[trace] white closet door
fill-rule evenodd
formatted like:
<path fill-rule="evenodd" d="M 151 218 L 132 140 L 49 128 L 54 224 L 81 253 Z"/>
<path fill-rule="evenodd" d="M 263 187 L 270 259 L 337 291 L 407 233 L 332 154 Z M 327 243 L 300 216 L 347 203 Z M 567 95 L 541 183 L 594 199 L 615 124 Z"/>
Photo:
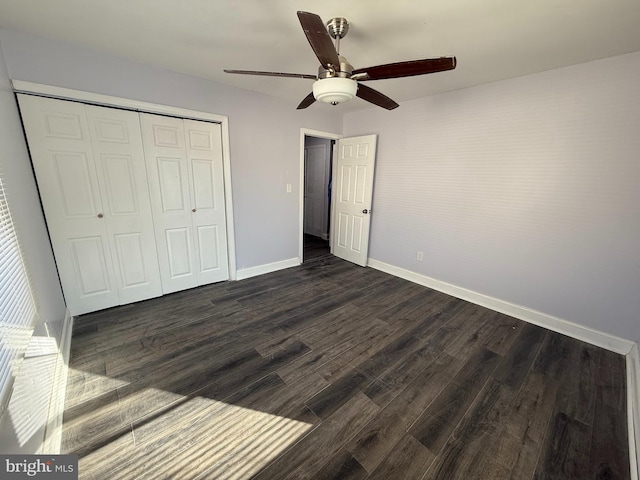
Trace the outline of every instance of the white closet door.
<path fill-rule="evenodd" d="M 192 120 L 184 120 L 187 162 L 191 197 L 193 230 L 194 234 L 196 263 L 200 284 L 206 284 L 229 279 L 227 252 L 226 219 L 224 197 L 223 163 L 220 125 Z"/>
<path fill-rule="evenodd" d="M 149 203 L 144 164 L 136 113 L 98 107 L 90 107 L 77 103 L 24 95 L 19 95 L 19 103 L 66 302 L 73 316 L 161 294 L 153 231 L 148 220 Z"/>
<path fill-rule="evenodd" d="M 154 220 L 163 288 L 165 293 L 181 290 L 204 284 L 228 279 L 228 268 L 220 125 L 148 114 L 140 114 Z"/>
<path fill-rule="evenodd" d="M 71 314 L 75 315 L 112 306 L 118 304 L 118 296 L 102 203 L 86 117 L 83 105 L 38 97 L 19 95 L 19 102 L 34 168 L 66 302 Z"/>
<path fill-rule="evenodd" d="M 118 283 L 119 303 L 124 304 L 162 295 L 162 289 L 158 263 L 141 134 L 138 114 L 134 112 L 86 105 L 85 107 L 89 123 L 97 174 L 102 193 L 105 216 L 109 235 L 109 244 L 115 264 L 114 269 Z"/>

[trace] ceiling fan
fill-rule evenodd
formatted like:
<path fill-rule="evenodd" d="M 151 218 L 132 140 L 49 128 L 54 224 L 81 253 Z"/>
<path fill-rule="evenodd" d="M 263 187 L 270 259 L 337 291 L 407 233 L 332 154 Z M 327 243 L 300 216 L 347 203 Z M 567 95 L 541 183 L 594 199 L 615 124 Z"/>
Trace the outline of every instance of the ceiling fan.
<path fill-rule="evenodd" d="M 298 11 L 297 15 L 307 38 L 320 63 L 317 75 L 276 72 L 225 69 L 225 73 L 298 78 L 315 80 L 312 93 L 303 99 L 296 109 L 305 109 L 317 100 L 334 105 L 350 100 L 355 96 L 386 109 L 391 110 L 399 106 L 396 102 L 383 94 L 359 82 L 371 80 L 398 78 L 439 72 L 454 69 L 456 65 L 456 57 L 444 57 L 400 62 L 355 69 L 339 51 L 340 39 L 345 37 L 349 28 L 348 20 L 340 17 L 333 18 L 325 25 L 320 17 L 313 13 Z"/>

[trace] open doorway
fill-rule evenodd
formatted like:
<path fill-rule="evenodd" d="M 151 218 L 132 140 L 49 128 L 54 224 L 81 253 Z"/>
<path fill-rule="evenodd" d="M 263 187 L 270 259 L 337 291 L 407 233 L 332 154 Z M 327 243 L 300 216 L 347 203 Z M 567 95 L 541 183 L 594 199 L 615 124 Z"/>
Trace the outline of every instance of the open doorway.
<path fill-rule="evenodd" d="M 304 239 L 303 262 L 329 253 L 329 235 L 331 218 L 330 211 L 331 206 L 332 168 L 332 155 L 334 140 L 309 136 L 305 136 L 304 155 L 305 159 L 304 172 L 304 218 L 303 225 Z"/>
<path fill-rule="evenodd" d="M 311 131 L 302 129 L 301 134 L 301 182 L 300 243 L 300 258 L 302 263 L 329 254 L 330 250 L 331 210 L 331 196 L 333 157 L 333 147 L 340 135 L 322 132 Z"/>
<path fill-rule="evenodd" d="M 300 264 L 305 261 L 304 249 L 305 205 L 309 205 L 309 201 L 305 202 L 305 183 L 308 179 L 305 166 L 305 141 L 307 137 L 329 138 L 335 142 L 336 146 L 333 150 L 330 173 L 334 180 L 328 182 L 331 186 L 331 194 L 328 190 L 324 195 L 332 195 L 327 207 L 328 221 L 329 254 L 364 267 L 368 264 L 368 257 L 372 207 L 377 135 L 372 134 L 346 138 L 335 134 L 318 135 L 314 132 L 301 129 L 300 181 L 299 252 Z M 311 147 L 310 143 L 307 150 Z"/>

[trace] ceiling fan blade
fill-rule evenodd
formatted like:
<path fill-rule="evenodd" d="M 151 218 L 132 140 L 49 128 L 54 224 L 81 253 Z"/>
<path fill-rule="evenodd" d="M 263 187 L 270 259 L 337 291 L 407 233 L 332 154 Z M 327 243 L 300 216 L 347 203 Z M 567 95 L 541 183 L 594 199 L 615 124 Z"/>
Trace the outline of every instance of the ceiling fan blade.
<path fill-rule="evenodd" d="M 326 70 L 330 67 L 339 68 L 340 63 L 336 49 L 329 34 L 325 25 L 322 20 L 318 15 L 311 13 L 298 10 L 297 14 L 304 32 L 314 52 L 321 64 Z"/>
<path fill-rule="evenodd" d="M 280 77 L 295 78 L 299 78 L 316 80 L 317 76 L 313 75 L 292 73 L 274 72 L 259 71 L 241 70 L 224 69 L 224 73 L 241 74 L 249 75 L 270 76 Z"/>
<path fill-rule="evenodd" d="M 367 74 L 362 78 L 358 80 L 373 80 L 395 78 L 405 77 L 440 72 L 454 69 L 456 66 L 456 57 L 441 57 L 439 58 L 408 61 L 357 69 L 353 70 L 353 75 L 360 74 Z"/>
<path fill-rule="evenodd" d="M 314 96 L 312 92 L 304 98 L 300 104 L 298 105 L 297 109 L 303 109 L 308 107 L 316 101 Z"/>
<path fill-rule="evenodd" d="M 400 105 L 388 97 L 374 89 L 362 84 L 358 84 L 358 89 L 355 95 L 362 99 L 379 106 L 388 110 L 391 110 L 396 108 Z"/>

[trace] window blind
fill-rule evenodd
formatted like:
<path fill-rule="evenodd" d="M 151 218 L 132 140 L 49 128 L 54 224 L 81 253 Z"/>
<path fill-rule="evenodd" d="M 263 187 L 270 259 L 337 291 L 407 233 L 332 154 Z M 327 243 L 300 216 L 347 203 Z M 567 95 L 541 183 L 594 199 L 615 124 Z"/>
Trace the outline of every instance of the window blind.
<path fill-rule="evenodd" d="M 22 257 L 17 237 L 10 213 L 3 184 L 0 176 L 0 414 L 4 413 L 12 389 L 13 381 L 18 370 L 33 331 L 37 313 L 29 282 L 27 272 Z"/>

